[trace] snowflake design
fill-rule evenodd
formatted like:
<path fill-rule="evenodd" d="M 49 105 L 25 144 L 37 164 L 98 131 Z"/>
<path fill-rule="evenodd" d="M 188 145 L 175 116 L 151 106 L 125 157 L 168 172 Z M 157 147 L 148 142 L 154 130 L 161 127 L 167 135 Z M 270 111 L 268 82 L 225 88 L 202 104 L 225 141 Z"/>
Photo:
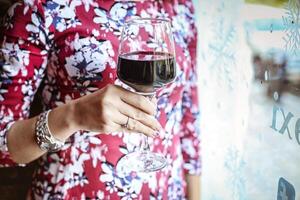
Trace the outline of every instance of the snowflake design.
<path fill-rule="evenodd" d="M 228 171 L 229 172 L 229 176 L 227 180 L 227 186 L 228 184 L 231 188 L 233 200 L 239 200 L 244 199 L 246 198 L 245 179 L 243 174 L 243 170 L 246 164 L 243 158 L 235 147 L 230 147 L 227 152 L 225 159 L 225 167 Z"/>
<path fill-rule="evenodd" d="M 282 38 L 285 42 L 285 50 L 289 53 L 295 55 L 296 55 L 298 50 L 300 47 L 300 16 L 299 18 L 300 10 L 300 1 L 298 0 L 289 0 L 286 6 L 285 7 L 285 14 L 283 17 L 283 22 L 285 30 L 286 35 Z"/>
<path fill-rule="evenodd" d="M 237 35 L 235 27 L 231 24 L 226 24 L 225 21 L 227 13 L 224 8 L 225 7 L 224 2 L 218 7 L 218 14 L 216 14 L 217 18 L 213 21 L 212 26 L 212 31 L 214 35 L 212 41 L 215 41 L 209 44 L 209 48 L 210 52 L 213 57 L 211 64 L 211 70 L 216 72 L 218 75 L 218 79 L 220 82 L 224 82 L 231 88 L 233 88 L 233 84 L 234 78 L 231 76 L 236 66 L 235 50 L 236 51 L 235 47 L 234 47 Z"/>

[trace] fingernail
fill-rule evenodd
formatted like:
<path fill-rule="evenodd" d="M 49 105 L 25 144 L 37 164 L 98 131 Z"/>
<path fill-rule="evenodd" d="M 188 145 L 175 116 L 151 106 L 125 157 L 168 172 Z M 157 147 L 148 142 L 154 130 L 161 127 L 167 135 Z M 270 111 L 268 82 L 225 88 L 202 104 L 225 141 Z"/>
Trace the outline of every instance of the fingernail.
<path fill-rule="evenodd" d="M 160 137 L 160 133 L 158 131 L 154 133 L 155 138 L 156 137 Z"/>

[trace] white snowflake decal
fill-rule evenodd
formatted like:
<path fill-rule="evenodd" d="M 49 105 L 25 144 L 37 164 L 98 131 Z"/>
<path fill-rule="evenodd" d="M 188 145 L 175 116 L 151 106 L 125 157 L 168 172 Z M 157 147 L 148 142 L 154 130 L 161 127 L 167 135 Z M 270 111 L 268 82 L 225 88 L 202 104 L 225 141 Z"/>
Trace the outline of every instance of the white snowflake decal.
<path fill-rule="evenodd" d="M 211 61 L 211 70 L 218 74 L 218 79 L 221 83 L 220 84 L 224 83 L 231 88 L 233 87 L 234 83 L 233 84 L 234 79 L 232 75 L 236 67 L 236 61 L 235 54 L 236 50 L 235 46 L 237 35 L 235 27 L 231 24 L 226 23 L 224 19 L 226 18 L 227 14 L 224 3 L 219 6 L 216 19 L 212 23 L 212 32 L 214 35 L 212 42 L 209 44 L 209 48 L 211 55 L 213 58 Z"/>
<path fill-rule="evenodd" d="M 295 55 L 300 47 L 300 16 L 299 18 L 300 10 L 300 1 L 298 0 L 289 0 L 286 6 L 285 7 L 285 15 L 283 16 L 283 20 L 285 32 L 286 34 L 283 38 L 285 42 L 285 48 L 288 53 Z"/>
<path fill-rule="evenodd" d="M 229 173 L 229 177 L 226 180 L 232 189 L 232 191 L 231 189 L 233 199 L 245 199 L 246 193 L 245 184 L 244 171 L 243 173 L 246 164 L 243 157 L 236 147 L 232 146 L 231 146 L 226 153 L 225 162 L 224 164 Z"/>

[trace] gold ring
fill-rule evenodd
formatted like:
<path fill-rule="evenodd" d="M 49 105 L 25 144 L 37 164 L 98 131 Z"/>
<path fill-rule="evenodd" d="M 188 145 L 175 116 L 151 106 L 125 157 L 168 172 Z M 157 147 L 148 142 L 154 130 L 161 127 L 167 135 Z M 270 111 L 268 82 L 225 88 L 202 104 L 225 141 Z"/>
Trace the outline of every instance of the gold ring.
<path fill-rule="evenodd" d="M 130 117 L 128 116 L 126 123 L 122 125 L 123 127 L 128 129 L 128 126 Z"/>

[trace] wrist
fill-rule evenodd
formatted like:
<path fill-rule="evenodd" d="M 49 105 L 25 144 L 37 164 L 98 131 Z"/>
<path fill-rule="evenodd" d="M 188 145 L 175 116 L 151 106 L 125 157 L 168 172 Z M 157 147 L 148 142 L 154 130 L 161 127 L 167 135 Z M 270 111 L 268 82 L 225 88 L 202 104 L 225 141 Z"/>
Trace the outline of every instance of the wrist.
<path fill-rule="evenodd" d="M 69 137 L 75 132 L 79 130 L 75 122 L 75 105 L 71 102 L 67 104 L 65 104 L 56 108 L 49 113 L 48 121 L 48 125 L 50 130 L 56 138 L 64 141 L 65 140 Z"/>

